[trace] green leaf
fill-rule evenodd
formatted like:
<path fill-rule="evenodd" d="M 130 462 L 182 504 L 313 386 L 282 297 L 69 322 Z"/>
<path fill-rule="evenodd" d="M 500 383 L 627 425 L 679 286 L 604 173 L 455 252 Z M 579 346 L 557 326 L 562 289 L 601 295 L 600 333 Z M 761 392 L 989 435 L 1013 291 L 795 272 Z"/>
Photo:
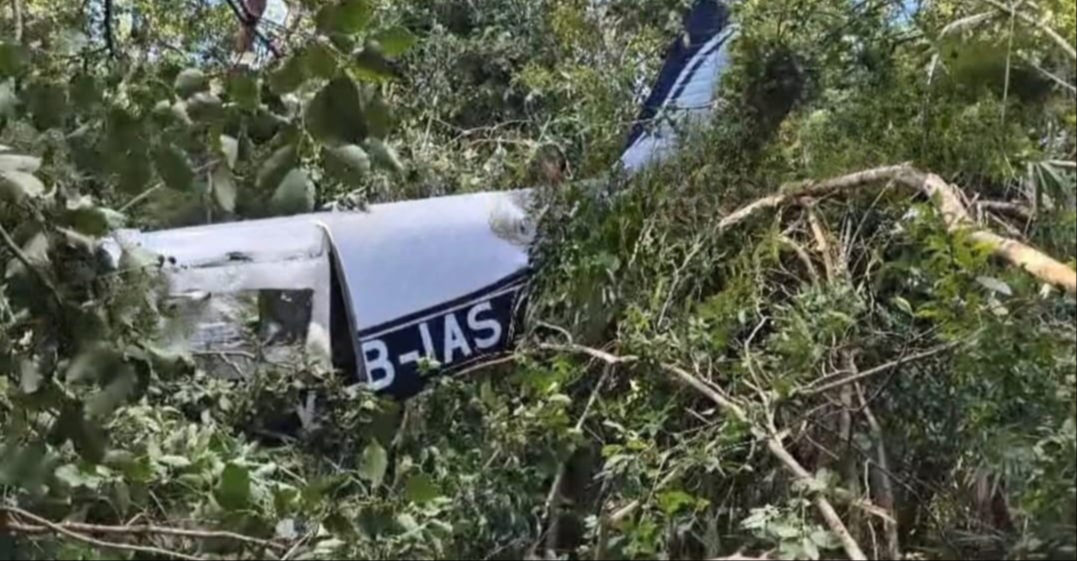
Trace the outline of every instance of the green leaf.
<path fill-rule="evenodd" d="M 784 522 L 778 522 L 768 526 L 768 530 L 774 535 L 783 540 L 795 538 L 801 534 L 800 530 Z"/>
<path fill-rule="evenodd" d="M 248 110 L 252 110 L 257 109 L 261 102 L 260 84 L 256 75 L 248 71 L 241 71 L 231 75 L 228 80 L 226 88 L 230 99 L 242 108 Z"/>
<path fill-rule="evenodd" d="M 39 267 L 47 267 L 50 262 L 49 258 L 50 242 L 49 238 L 44 232 L 38 232 L 22 245 L 22 251 L 32 265 Z M 6 271 L 6 276 L 10 278 L 27 273 L 25 266 L 20 259 L 12 259 L 8 264 Z"/>
<path fill-rule="evenodd" d="M 441 489 L 430 477 L 424 474 L 410 476 L 405 485 L 405 493 L 408 500 L 415 503 L 422 504 L 432 501 L 441 495 Z"/>
<path fill-rule="evenodd" d="M 85 411 L 90 419 L 105 419 L 117 408 L 126 403 L 133 394 L 137 384 L 137 376 L 133 368 L 129 364 L 124 364 L 118 370 L 111 373 L 112 378 L 102 389 L 88 399 L 85 404 Z"/>
<path fill-rule="evenodd" d="M 101 101 L 101 91 L 100 86 L 94 76 L 86 74 L 80 74 L 72 80 L 69 89 L 69 95 L 71 100 L 79 111 L 86 111 L 91 109 Z"/>
<path fill-rule="evenodd" d="M 56 469 L 55 474 L 56 478 L 73 488 L 84 488 L 92 490 L 96 490 L 99 486 L 101 482 L 101 477 L 93 473 L 84 472 L 77 466 L 73 464 L 66 464 Z"/>
<path fill-rule="evenodd" d="M 270 86 L 277 94 L 285 94 L 293 92 L 303 85 L 307 78 L 305 66 L 300 55 L 293 55 L 283 62 L 280 67 L 273 71 L 269 79 Z"/>
<path fill-rule="evenodd" d="M 78 354 L 68 367 L 65 373 L 65 380 L 69 383 L 77 383 L 100 380 L 106 374 L 122 367 L 123 357 L 116 349 L 102 345 L 89 348 Z"/>
<path fill-rule="evenodd" d="M 43 184 L 34 176 L 28 173 L 17 171 L 4 171 L 0 173 L 0 200 L 6 200 L 12 202 L 17 202 L 27 198 L 37 198 L 44 194 L 45 189 Z"/>
<path fill-rule="evenodd" d="M 223 164 L 219 164 L 214 170 L 210 177 L 211 188 L 214 195 L 215 199 L 222 209 L 230 213 L 234 212 L 237 193 L 234 179 L 231 170 Z"/>
<path fill-rule="evenodd" d="M 24 359 L 20 361 L 20 390 L 25 394 L 33 394 L 38 392 L 42 387 L 44 380 L 43 375 L 33 361 Z"/>
<path fill-rule="evenodd" d="M 219 97 L 214 94 L 207 92 L 198 92 L 191 96 L 186 103 L 185 107 L 187 116 L 194 121 L 203 122 L 217 120 L 223 118 L 225 114 L 223 108 L 222 102 Z"/>
<path fill-rule="evenodd" d="M 181 71 L 177 76 L 174 83 L 174 88 L 179 95 L 183 97 L 188 97 L 198 92 L 204 91 L 208 86 L 208 80 L 204 73 L 199 69 L 195 68 L 188 68 Z"/>
<path fill-rule="evenodd" d="M 353 144 L 348 144 L 343 146 L 328 148 L 323 152 L 323 167 L 327 173 L 346 184 L 353 184 L 363 179 L 370 169 L 370 159 L 362 148 Z"/>
<path fill-rule="evenodd" d="M 383 139 L 387 137 L 392 125 L 390 109 L 383 99 L 380 95 L 375 95 L 367 99 L 364 105 L 364 113 L 366 120 L 366 125 L 370 136 L 377 138 Z"/>
<path fill-rule="evenodd" d="M 249 470 L 234 463 L 229 463 L 222 472 L 221 478 L 215 492 L 215 497 L 218 503 L 225 509 L 234 511 L 243 509 L 250 504 L 251 496 L 251 482 Z"/>
<path fill-rule="evenodd" d="M 45 130 L 61 126 L 66 116 L 68 103 L 66 88 L 58 84 L 48 83 L 35 83 L 27 89 L 23 98 L 31 115 L 35 127 L 40 130 Z"/>
<path fill-rule="evenodd" d="M 20 102 L 15 92 L 15 86 L 13 80 L 0 81 L 0 118 L 5 117 L 13 117 Z"/>
<path fill-rule="evenodd" d="M 28 173 L 34 173 L 40 168 L 41 162 L 40 158 L 18 154 L 4 153 L 0 155 L 0 172 L 7 171 L 18 171 Z"/>
<path fill-rule="evenodd" d="M 364 144 L 367 152 L 370 156 L 373 163 L 381 167 L 396 173 L 403 173 L 404 167 L 395 150 L 381 140 L 376 138 L 370 138 Z"/>
<path fill-rule="evenodd" d="M 97 464 L 104 460 L 108 441 L 105 432 L 98 423 L 84 418 L 79 410 L 75 410 L 77 418 L 72 420 L 74 424 L 67 434 L 80 457 L 91 464 Z"/>
<path fill-rule="evenodd" d="M 6 41 L 0 44 L 0 77 L 4 78 L 11 77 L 16 77 L 22 74 L 29 62 L 29 55 L 26 48 L 16 43 Z"/>
<path fill-rule="evenodd" d="M 239 146 L 238 142 L 235 138 L 228 135 L 220 135 L 219 139 L 222 153 L 225 157 L 229 169 L 234 169 L 238 156 Z"/>
<path fill-rule="evenodd" d="M 342 0 L 337 4 L 331 4 L 323 7 L 316 16 L 316 24 L 319 30 L 325 33 L 332 33 L 353 34 L 363 31 L 369 23 L 373 15 L 373 7 L 368 0 Z"/>
<path fill-rule="evenodd" d="M 361 142 L 367 133 L 358 86 L 349 77 L 343 76 L 330 81 L 314 98 L 307 107 L 305 118 L 306 126 L 312 136 L 322 142 L 331 144 Z"/>
<path fill-rule="evenodd" d="M 417 37 L 406 28 L 401 26 L 397 26 L 379 32 L 373 37 L 381 46 L 385 55 L 392 57 L 400 56 L 413 47 L 418 41 Z"/>
<path fill-rule="evenodd" d="M 304 213 L 313 210 L 315 202 L 315 188 L 305 171 L 301 168 L 294 168 L 282 179 L 270 202 L 272 208 L 277 215 L 288 215 Z"/>
<path fill-rule="evenodd" d="M 380 486 L 387 470 L 388 464 L 387 454 L 385 450 L 377 441 L 372 441 L 363 451 L 359 468 L 358 473 L 362 478 L 372 483 L 375 487 Z"/>
<path fill-rule="evenodd" d="M 375 41 L 368 41 L 366 45 L 354 58 L 353 68 L 359 77 L 372 81 L 382 81 L 398 77 L 398 73 L 386 57 L 380 45 Z"/>
<path fill-rule="evenodd" d="M 696 499 L 692 496 L 680 490 L 662 492 L 658 497 L 658 501 L 661 508 L 668 516 L 676 513 L 682 509 L 696 504 Z"/>
<path fill-rule="evenodd" d="M 288 145 L 276 150 L 263 164 L 259 170 L 256 179 L 256 183 L 259 189 L 268 190 L 275 189 L 280 183 L 287 173 L 296 165 L 298 160 L 296 150 L 293 145 Z"/>
<path fill-rule="evenodd" d="M 332 48 L 321 42 L 316 41 L 309 45 L 303 52 L 303 61 L 308 75 L 319 78 L 326 79 L 332 78 L 336 74 L 337 68 L 337 54 Z"/>
<path fill-rule="evenodd" d="M 194 180 L 194 173 L 184 153 L 174 146 L 168 145 L 162 145 L 155 151 L 154 160 L 158 173 L 168 188 L 180 191 L 188 191 L 192 188 Z"/>
<path fill-rule="evenodd" d="M 77 202 L 70 202 L 64 216 L 65 223 L 79 233 L 91 236 L 102 237 L 112 230 L 123 227 L 126 223 L 126 216 L 114 210 L 96 206 L 84 199 Z"/>

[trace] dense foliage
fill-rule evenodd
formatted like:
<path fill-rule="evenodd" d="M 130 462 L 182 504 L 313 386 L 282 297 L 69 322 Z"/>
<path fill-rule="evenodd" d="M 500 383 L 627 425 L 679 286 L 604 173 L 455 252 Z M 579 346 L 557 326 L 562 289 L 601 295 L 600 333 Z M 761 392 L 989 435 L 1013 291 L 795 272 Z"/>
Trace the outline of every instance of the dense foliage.
<path fill-rule="evenodd" d="M 1077 311 L 1074 297 L 1005 262 L 946 221 L 931 200 L 887 182 L 787 202 L 727 226 L 721 218 L 790 184 L 906 162 L 957 185 L 979 225 L 1026 242 L 1072 267 L 1077 263 L 1077 55 L 1077 7 L 1061 0 L 1033 3 L 746 0 L 735 5 L 741 31 L 714 120 L 673 159 L 631 180 L 611 172 L 636 108 L 687 3 L 677 0 L 293 0 L 289 1 L 7 0 L 0 25 L 0 412 L 0 558 L 458 558 L 712 558 L 735 554 L 809 559 L 850 554 L 819 502 L 831 503 L 849 537 L 871 558 L 1073 558 L 1077 553 Z M 172 319 L 151 259 L 125 253 L 120 272 L 108 272 L 96 258 L 95 245 L 117 226 L 159 228 L 364 205 L 368 202 L 537 185 L 542 220 L 526 327 L 515 355 L 443 380 L 407 404 L 388 402 L 348 386 L 310 360 L 263 364 L 243 382 L 212 377 L 164 344 Z M 325 398 L 321 415 L 284 434 L 272 421 L 282 411 L 302 411 L 310 388 Z"/>

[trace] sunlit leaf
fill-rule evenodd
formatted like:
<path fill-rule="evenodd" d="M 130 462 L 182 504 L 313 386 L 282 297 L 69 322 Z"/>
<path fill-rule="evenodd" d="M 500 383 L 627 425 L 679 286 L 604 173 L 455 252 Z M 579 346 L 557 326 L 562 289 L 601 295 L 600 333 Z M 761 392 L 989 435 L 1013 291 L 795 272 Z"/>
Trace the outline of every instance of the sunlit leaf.
<path fill-rule="evenodd" d="M 20 361 L 20 379 L 19 388 L 25 394 L 34 394 L 40 390 L 44 381 L 44 377 L 41 371 L 33 361 L 25 359 Z"/>
<path fill-rule="evenodd" d="M 174 87 L 177 93 L 183 97 L 187 97 L 204 90 L 208 87 L 208 80 L 204 73 L 198 68 L 188 68 L 181 71 L 177 76 L 174 83 Z"/>
<path fill-rule="evenodd" d="M 41 162 L 40 158 L 18 154 L 6 153 L 0 153 L 0 172 L 9 171 L 17 171 L 29 173 L 34 173 L 40 168 Z"/>
<path fill-rule="evenodd" d="M 219 138 L 222 154 L 225 156 L 228 168 L 234 169 L 238 158 L 239 146 L 238 142 L 234 137 L 227 135 L 221 135 Z"/>
<path fill-rule="evenodd" d="M 421 504 L 429 502 L 435 499 L 441 495 L 441 491 L 438 485 L 428 476 L 424 474 L 418 474 L 409 477 L 405 485 L 405 493 L 408 500 L 415 503 Z"/>
<path fill-rule="evenodd" d="M 275 70 L 271 74 L 269 80 L 270 87 L 279 94 L 283 94 L 290 93 L 298 89 L 304 83 L 307 78 L 304 62 L 300 55 L 294 55 L 289 57 Z"/>
<path fill-rule="evenodd" d="M 305 171 L 301 168 L 295 168 L 287 173 L 274 193 L 270 202 L 272 208 L 277 215 L 288 215 L 308 212 L 313 209 L 315 202 L 315 188 Z"/>
<path fill-rule="evenodd" d="M 315 41 L 307 47 L 303 53 L 303 59 L 308 75 L 319 78 L 327 79 L 331 78 L 336 74 L 337 68 L 337 56 L 334 50 L 327 45 L 319 41 Z"/>
<path fill-rule="evenodd" d="M 399 56 L 403 54 L 414 46 L 419 39 L 406 28 L 401 26 L 397 26 L 379 32 L 373 37 L 381 46 L 385 55 L 392 57 Z"/>
<path fill-rule="evenodd" d="M 344 183 L 353 184 L 363 179 L 370 170 L 370 159 L 362 148 L 353 144 L 348 144 L 343 146 L 328 148 L 323 152 L 323 166 L 327 173 Z"/>
<path fill-rule="evenodd" d="M 385 450 L 377 441 L 372 441 L 363 451 L 358 472 L 361 477 L 370 482 L 375 486 L 380 486 L 387 470 L 388 464 L 387 454 Z"/>
<path fill-rule="evenodd" d="M 107 373 L 111 378 L 108 383 L 86 401 L 85 408 L 87 416 L 92 419 L 105 419 L 117 408 L 125 403 L 132 396 L 137 385 L 137 376 L 133 368 L 128 364 L 122 364 L 119 368 L 111 372 Z"/>
<path fill-rule="evenodd" d="M 41 181 L 31 174 L 19 171 L 2 171 L 0 174 L 0 200 L 4 200 L 15 202 L 28 198 L 34 198 L 39 197 L 44 194 L 45 190 L 44 186 Z"/>
<path fill-rule="evenodd" d="M 236 195 L 237 197 L 235 182 L 231 170 L 223 164 L 219 164 L 214 169 L 210 177 L 211 186 L 215 199 L 222 209 L 230 213 L 235 211 Z"/>

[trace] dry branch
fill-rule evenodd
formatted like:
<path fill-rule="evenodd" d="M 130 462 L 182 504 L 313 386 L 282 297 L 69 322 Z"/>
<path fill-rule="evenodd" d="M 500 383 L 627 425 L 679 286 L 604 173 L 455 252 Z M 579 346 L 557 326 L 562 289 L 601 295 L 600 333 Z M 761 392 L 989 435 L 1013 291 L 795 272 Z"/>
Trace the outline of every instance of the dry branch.
<path fill-rule="evenodd" d="M 122 551 L 182 560 L 187 561 L 203 561 L 203 558 L 156 547 L 135 545 L 105 541 L 91 537 L 67 528 L 62 524 L 58 524 L 16 507 L 2 506 L 0 510 L 30 521 L 32 524 L 28 525 L 13 520 L 6 525 L 8 529 L 17 532 L 35 533 L 37 527 L 43 527 L 55 533 L 65 537 L 97 548 L 116 551 Z"/>
<path fill-rule="evenodd" d="M 838 538 L 848 557 L 853 560 L 865 560 L 866 556 L 853 538 L 829 501 L 822 493 L 815 493 L 812 500 L 828 527 Z M 740 421 L 751 425 L 753 423 L 744 410 L 730 399 L 695 376 L 673 365 L 662 365 L 666 370 L 698 390 L 717 404 L 730 412 Z M 768 427 L 766 442 L 768 450 L 799 480 L 809 482 L 813 480 L 811 475 L 785 448 L 775 427 Z M 762 427 L 755 426 L 761 431 Z"/>
<path fill-rule="evenodd" d="M 62 522 L 55 525 L 80 534 L 100 535 L 137 536 L 159 535 L 204 540 L 227 540 L 240 542 L 259 547 L 283 552 L 287 550 L 287 546 L 270 541 L 231 532 L 176 528 L 150 525 L 113 526 L 68 522 Z M 20 533 L 29 534 L 51 533 L 53 529 L 43 525 L 18 524 L 17 528 Z"/>
<path fill-rule="evenodd" d="M 902 184 L 928 196 L 939 208 L 950 232 L 968 231 L 970 240 L 989 247 L 994 254 L 1023 269 L 1042 281 L 1062 288 L 1072 295 L 1077 295 L 1077 271 L 1034 248 L 1019 241 L 1004 237 L 978 227 L 972 219 L 956 188 L 950 185 L 937 175 L 921 172 L 906 165 L 895 165 L 867 170 L 823 181 L 801 182 L 784 186 L 779 194 L 760 199 L 730 214 L 720 221 L 719 230 L 724 231 L 739 224 L 761 210 L 774 208 L 804 197 L 814 197 L 882 182 L 894 182 Z"/>
<path fill-rule="evenodd" d="M 887 511 L 890 519 L 883 522 L 886 533 L 887 547 L 886 554 L 888 559 L 901 559 L 900 548 L 899 529 L 897 524 L 895 496 L 890 475 L 890 466 L 881 425 L 875 416 L 859 384 L 855 385 L 864 416 L 868 423 L 875 444 L 878 467 L 875 471 L 878 475 L 878 482 L 879 506 Z M 855 371 L 856 365 L 850 365 Z"/>
<path fill-rule="evenodd" d="M 862 372 L 853 372 L 842 378 L 834 379 L 830 376 L 821 378 L 800 392 L 806 395 L 815 395 L 858 382 L 876 375 L 887 372 L 902 365 L 932 357 L 956 348 L 961 345 L 961 342 L 952 342 L 935 347 L 922 352 L 900 358 Z"/>

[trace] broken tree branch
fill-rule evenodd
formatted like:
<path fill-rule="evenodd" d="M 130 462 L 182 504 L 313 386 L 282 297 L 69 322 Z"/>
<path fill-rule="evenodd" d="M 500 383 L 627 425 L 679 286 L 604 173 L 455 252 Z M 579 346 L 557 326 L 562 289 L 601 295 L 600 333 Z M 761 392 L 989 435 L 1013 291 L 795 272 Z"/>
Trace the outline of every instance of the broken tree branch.
<path fill-rule="evenodd" d="M 901 559 L 899 533 L 897 524 L 895 496 L 891 479 L 889 474 L 890 470 L 889 461 L 881 426 L 874 414 L 864 394 L 862 387 L 858 384 L 854 384 L 861 406 L 862 411 L 868 423 L 875 445 L 877 469 L 873 470 L 877 475 L 878 481 L 876 488 L 879 494 L 878 505 L 887 511 L 890 520 L 883 520 L 887 544 L 886 554 L 888 559 Z M 851 368 L 855 370 L 855 364 L 850 364 Z"/>
<path fill-rule="evenodd" d="M 968 231 L 970 240 L 989 247 L 995 255 L 1024 270 L 1046 283 L 1063 288 L 1071 295 L 1077 295 L 1077 271 L 1034 248 L 1019 241 L 1004 237 L 981 228 L 972 220 L 956 188 L 950 185 L 937 175 L 921 172 L 906 165 L 895 165 L 867 170 L 823 181 L 801 182 L 784 186 L 780 193 L 756 201 L 732 213 L 719 222 L 719 231 L 724 231 L 743 222 L 758 211 L 774 208 L 804 197 L 815 197 L 839 191 L 856 188 L 885 181 L 900 183 L 925 195 L 937 205 L 950 232 Z"/>
<path fill-rule="evenodd" d="M 204 540 L 227 540 L 240 542 L 266 549 L 281 551 L 286 551 L 287 546 L 270 541 L 231 532 L 188 529 L 150 525 L 114 526 L 67 522 L 57 523 L 57 525 L 71 531 L 83 534 L 136 536 L 159 535 Z M 49 533 L 53 530 L 43 525 L 32 525 L 17 523 L 16 531 L 27 534 L 38 534 Z M 6 506 L 0 509 L 7 510 Z"/>
<path fill-rule="evenodd" d="M 1077 60 L 1077 50 L 1070 44 L 1068 40 L 1042 22 L 1034 18 L 1030 15 L 1024 12 L 1017 10 L 1014 6 L 1009 6 L 998 0 L 983 0 L 996 8 L 1012 16 L 1019 18 L 1040 30 L 1053 40 L 1070 58 Z"/>
<path fill-rule="evenodd" d="M 24 30 L 23 9 L 22 0 L 13 0 L 12 6 L 14 25 L 14 42 L 17 44 L 21 44 L 23 40 Z"/>
<path fill-rule="evenodd" d="M 822 493 L 815 492 L 812 500 L 829 528 L 838 538 L 848 557 L 853 560 L 865 560 L 866 556 L 853 538 L 829 501 Z M 746 411 L 727 397 L 695 376 L 676 366 L 664 364 L 663 368 L 694 388 L 725 409 L 740 421 L 750 425 L 754 425 Z M 813 480 L 811 475 L 785 448 L 781 441 L 780 433 L 772 426 L 767 428 L 765 440 L 769 451 L 799 480 L 809 482 Z M 756 426 L 757 431 L 762 432 L 762 427 Z"/>
<path fill-rule="evenodd" d="M 88 536 L 71 530 L 59 524 L 53 522 L 16 507 L 2 506 L 0 510 L 30 521 L 35 525 L 44 527 L 55 533 L 71 539 L 97 548 L 116 551 L 122 551 L 182 560 L 187 561 L 203 561 L 203 558 L 156 547 L 135 545 L 105 541 Z M 11 521 L 7 526 L 9 530 L 19 531 L 19 527 L 27 527 L 19 522 Z"/>
<path fill-rule="evenodd" d="M 816 395 L 863 380 L 906 364 L 935 356 L 956 348 L 962 344 L 961 342 L 951 342 L 909 356 L 905 356 L 862 372 L 854 372 L 842 378 L 827 382 L 832 376 L 821 378 L 800 392 L 805 395 Z"/>
<path fill-rule="evenodd" d="M 249 28 L 255 36 L 270 52 L 276 58 L 281 58 L 281 52 L 263 32 L 257 28 L 257 19 L 253 15 L 249 13 L 244 3 L 237 4 L 235 0 L 225 0 L 242 26 Z"/>

